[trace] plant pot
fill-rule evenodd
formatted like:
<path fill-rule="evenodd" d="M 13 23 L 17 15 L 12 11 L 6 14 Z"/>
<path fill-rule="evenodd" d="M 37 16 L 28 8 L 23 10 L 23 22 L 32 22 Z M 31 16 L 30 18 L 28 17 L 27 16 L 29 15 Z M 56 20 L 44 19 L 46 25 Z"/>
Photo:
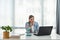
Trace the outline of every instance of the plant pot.
<path fill-rule="evenodd" d="M 9 37 L 9 32 L 3 32 L 3 39 L 8 39 Z"/>

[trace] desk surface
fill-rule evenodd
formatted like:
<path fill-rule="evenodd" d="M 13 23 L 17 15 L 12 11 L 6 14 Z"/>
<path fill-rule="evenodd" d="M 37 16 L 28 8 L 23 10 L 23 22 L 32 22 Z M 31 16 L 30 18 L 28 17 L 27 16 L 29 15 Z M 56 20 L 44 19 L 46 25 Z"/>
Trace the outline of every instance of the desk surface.
<path fill-rule="evenodd" d="M 45 36 L 36 36 L 32 34 L 32 36 L 21 35 L 20 34 L 18 38 L 17 36 L 14 38 L 6 39 L 9 40 L 14 40 L 12 39 L 16 40 L 20 40 L 25 39 L 25 40 L 30 39 L 28 40 L 33 39 L 31 40 L 36 39 L 40 39 L 38 40 L 43 39 L 60 39 L 60 35 L 56 34 L 56 30 L 54 29 L 53 28 L 51 35 Z M 0 38 L 2 40 L 1 37 Z"/>
<path fill-rule="evenodd" d="M 51 35 L 45 36 L 37 36 L 33 35 L 31 36 L 27 36 L 25 35 L 21 36 L 21 39 L 60 39 L 60 35 L 56 34 L 56 29 L 53 29 L 51 33 Z"/>

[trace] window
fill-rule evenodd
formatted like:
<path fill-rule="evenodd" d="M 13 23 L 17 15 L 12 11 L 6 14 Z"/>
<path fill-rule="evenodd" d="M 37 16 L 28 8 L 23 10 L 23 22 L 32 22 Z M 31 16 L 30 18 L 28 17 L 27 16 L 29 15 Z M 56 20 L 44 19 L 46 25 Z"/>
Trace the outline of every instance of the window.
<path fill-rule="evenodd" d="M 56 0 L 44 0 L 44 11 L 43 9 L 44 13 L 44 25 L 50 25 L 56 27 Z"/>
<path fill-rule="evenodd" d="M 12 12 L 11 3 L 10 2 L 12 1 L 8 0 L 0 0 L 0 27 L 4 25 L 8 25 L 12 26 Z"/>
<path fill-rule="evenodd" d="M 35 17 L 35 21 L 36 21 L 40 24 L 38 25 L 42 25 L 41 18 L 42 20 L 41 14 L 42 16 L 41 10 L 41 6 L 40 2 L 42 1 L 38 0 L 15 0 L 15 27 L 25 27 L 25 24 L 28 20 L 29 15 L 34 15 Z"/>
<path fill-rule="evenodd" d="M 30 15 L 34 15 L 35 17 L 35 21 L 37 21 L 41 27 L 42 25 L 47 26 L 48 26 L 48 25 L 56 27 L 56 0 L 15 0 L 15 26 L 18 27 L 24 27 L 26 22 L 28 21 L 28 16 Z M 43 16 L 42 17 L 42 15 L 43 15 Z"/>

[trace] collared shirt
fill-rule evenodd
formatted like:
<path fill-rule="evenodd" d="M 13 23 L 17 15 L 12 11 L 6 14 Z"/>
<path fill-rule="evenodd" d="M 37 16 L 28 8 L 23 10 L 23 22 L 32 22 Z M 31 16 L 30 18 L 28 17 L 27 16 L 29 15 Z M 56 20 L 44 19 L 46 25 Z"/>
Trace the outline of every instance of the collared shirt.
<path fill-rule="evenodd" d="M 32 29 L 33 32 L 34 30 L 34 33 L 38 32 L 39 28 L 39 24 L 36 22 L 35 21 Z M 27 30 L 29 27 L 29 22 L 26 22 L 25 27 Z"/>

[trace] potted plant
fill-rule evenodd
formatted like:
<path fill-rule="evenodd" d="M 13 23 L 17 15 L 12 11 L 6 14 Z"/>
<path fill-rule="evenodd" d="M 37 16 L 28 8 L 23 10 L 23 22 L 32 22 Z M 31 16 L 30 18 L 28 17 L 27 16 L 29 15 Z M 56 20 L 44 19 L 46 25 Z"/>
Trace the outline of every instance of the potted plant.
<path fill-rule="evenodd" d="M 12 29 L 9 25 L 7 26 L 2 26 L 1 29 L 4 30 L 3 35 L 3 37 L 4 39 L 9 38 L 9 32 L 13 31 L 12 30 Z"/>

